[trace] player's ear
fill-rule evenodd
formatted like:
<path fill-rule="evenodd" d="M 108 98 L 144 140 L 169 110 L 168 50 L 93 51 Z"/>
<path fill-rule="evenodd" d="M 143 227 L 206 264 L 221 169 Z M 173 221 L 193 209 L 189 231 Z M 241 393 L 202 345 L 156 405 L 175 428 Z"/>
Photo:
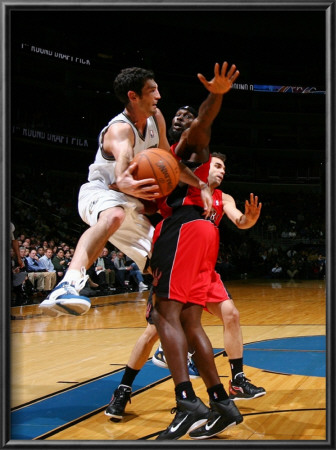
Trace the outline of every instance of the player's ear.
<path fill-rule="evenodd" d="M 138 96 L 135 91 L 128 91 L 128 93 L 127 94 L 130 101 L 136 101 L 136 100 Z"/>

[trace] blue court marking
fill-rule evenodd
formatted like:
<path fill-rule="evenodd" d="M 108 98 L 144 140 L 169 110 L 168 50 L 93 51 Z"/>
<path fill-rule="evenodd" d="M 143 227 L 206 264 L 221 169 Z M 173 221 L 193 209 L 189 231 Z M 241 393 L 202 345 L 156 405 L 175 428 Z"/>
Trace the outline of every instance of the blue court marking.
<path fill-rule="evenodd" d="M 265 341 L 244 345 L 244 365 L 246 365 L 273 372 L 287 374 L 293 374 L 307 376 L 326 377 L 326 336 L 303 336 L 305 337 L 285 338 L 277 339 Z"/>
<path fill-rule="evenodd" d="M 123 369 L 117 373 L 104 377 L 55 395 L 46 399 L 41 400 L 16 410 L 11 413 L 11 439 L 18 440 L 31 440 L 66 424 L 107 405 L 112 397 L 113 391 L 117 388 L 124 373 Z M 132 389 L 133 393 L 165 378 L 171 374 L 167 369 L 161 368 L 153 364 L 150 359 L 144 366 L 137 376 Z M 224 350 L 222 349 L 213 349 L 215 355 Z"/>
<path fill-rule="evenodd" d="M 81 417 L 103 408 L 106 406 L 119 383 L 124 372 L 123 370 L 118 372 L 52 396 L 16 410 L 11 413 L 11 439 L 18 440 L 30 440 L 63 426 Z M 324 377 L 326 372 L 326 336 L 308 336 L 304 337 L 286 338 L 263 341 L 244 345 L 244 365 L 278 373 Z M 136 378 L 133 388 L 134 393 L 171 375 L 168 370 L 155 366 L 150 360 L 144 366 Z M 215 356 L 224 350 L 219 348 L 213 349 Z"/>

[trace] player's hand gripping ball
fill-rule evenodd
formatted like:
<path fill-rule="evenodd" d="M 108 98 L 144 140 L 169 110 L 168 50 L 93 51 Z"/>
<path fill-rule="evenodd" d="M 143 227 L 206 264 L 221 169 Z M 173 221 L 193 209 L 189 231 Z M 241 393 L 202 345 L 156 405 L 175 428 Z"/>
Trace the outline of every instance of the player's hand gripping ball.
<path fill-rule="evenodd" d="M 157 148 L 151 148 L 142 151 L 136 154 L 131 163 L 136 162 L 137 166 L 133 172 L 132 175 L 135 180 L 140 180 L 148 178 L 154 178 L 159 186 L 160 194 L 160 198 L 170 194 L 174 190 L 178 183 L 180 175 L 180 170 L 178 162 L 174 156 L 168 151 Z"/>

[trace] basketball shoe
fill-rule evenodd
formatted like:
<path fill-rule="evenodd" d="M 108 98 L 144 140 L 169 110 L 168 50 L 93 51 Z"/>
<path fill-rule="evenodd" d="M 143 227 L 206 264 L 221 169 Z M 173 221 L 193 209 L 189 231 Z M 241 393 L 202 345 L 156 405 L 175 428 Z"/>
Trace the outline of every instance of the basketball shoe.
<path fill-rule="evenodd" d="M 152 362 L 156 365 L 163 368 L 168 368 L 168 365 L 165 358 L 163 350 L 160 343 L 158 348 L 154 354 L 152 358 Z"/>
<path fill-rule="evenodd" d="M 265 395 L 266 393 L 265 389 L 261 387 L 257 387 L 248 381 L 251 381 L 246 378 L 244 373 L 242 372 L 236 375 L 234 379 L 229 381 L 229 398 L 233 400 L 247 400 L 259 397 Z"/>
<path fill-rule="evenodd" d="M 210 410 L 211 410 L 209 419 L 206 424 L 194 430 L 189 433 L 190 438 L 195 439 L 204 439 L 212 437 L 222 432 L 228 428 L 232 426 L 237 425 L 243 421 L 243 417 L 240 413 L 238 409 L 232 400 L 228 399 L 218 402 L 210 401 Z"/>
<path fill-rule="evenodd" d="M 74 315 L 76 316 L 85 314 L 90 309 L 91 305 L 90 299 L 84 296 L 80 296 L 79 293 L 84 287 L 89 277 L 86 273 L 84 266 L 81 270 L 82 277 L 76 283 L 70 283 L 67 281 L 61 281 L 51 292 L 46 298 L 45 300 L 40 303 L 39 308 L 41 308 L 43 312 L 50 316 L 55 317 L 62 315 Z"/>
<path fill-rule="evenodd" d="M 172 414 L 176 413 L 175 417 L 167 429 L 160 433 L 156 439 L 159 440 L 177 440 L 189 432 L 206 423 L 209 417 L 210 412 L 208 407 L 197 397 L 194 401 L 188 400 L 177 400 L 177 406 L 171 409 Z"/>
<path fill-rule="evenodd" d="M 190 378 L 194 379 L 200 377 L 199 371 L 198 371 L 197 367 L 192 358 L 192 354 L 188 352 L 188 371 Z"/>
<path fill-rule="evenodd" d="M 105 415 L 117 419 L 121 420 L 123 417 L 123 415 L 128 401 L 131 403 L 131 395 L 132 391 L 131 387 L 124 385 L 119 385 L 117 389 L 115 390 L 111 400 L 106 410 L 105 411 Z"/>
<path fill-rule="evenodd" d="M 152 358 L 152 362 L 156 365 L 163 368 L 168 368 L 168 364 L 167 364 L 163 350 L 160 343 L 158 348 Z M 196 366 L 193 360 L 192 359 L 192 354 L 188 352 L 188 370 L 190 378 L 196 379 L 195 378 L 200 378 L 200 375 Z"/>

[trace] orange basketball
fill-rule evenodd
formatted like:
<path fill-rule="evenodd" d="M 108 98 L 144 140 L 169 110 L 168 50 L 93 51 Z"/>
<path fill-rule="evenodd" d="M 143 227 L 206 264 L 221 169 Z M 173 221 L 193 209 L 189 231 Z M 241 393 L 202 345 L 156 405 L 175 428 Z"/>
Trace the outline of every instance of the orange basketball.
<path fill-rule="evenodd" d="M 180 173 L 179 164 L 175 157 L 168 151 L 157 148 L 149 148 L 136 154 L 132 161 L 138 164 L 132 175 L 136 180 L 140 180 L 148 178 L 154 178 L 159 186 L 160 194 L 160 198 L 170 194 L 178 184 Z"/>

